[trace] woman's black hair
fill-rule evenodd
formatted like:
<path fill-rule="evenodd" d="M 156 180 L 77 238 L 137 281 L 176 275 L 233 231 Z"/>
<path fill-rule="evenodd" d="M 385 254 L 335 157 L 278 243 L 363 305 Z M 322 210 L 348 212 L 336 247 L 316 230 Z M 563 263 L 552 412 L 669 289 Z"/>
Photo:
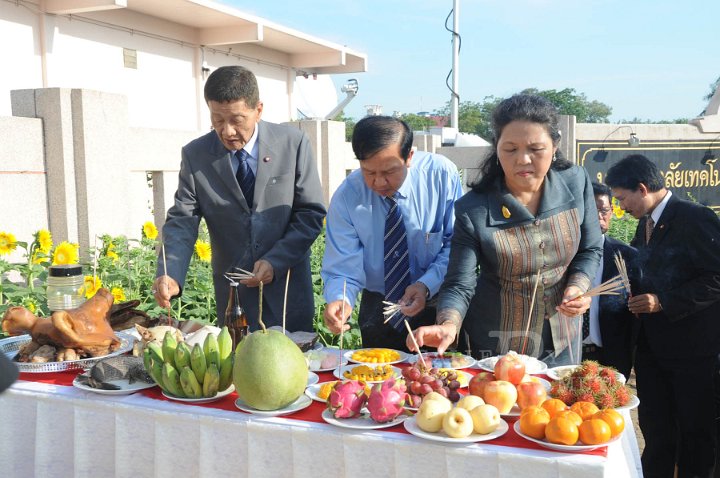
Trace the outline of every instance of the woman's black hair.
<path fill-rule="evenodd" d="M 498 141 L 504 128 L 513 121 L 526 121 L 543 125 L 547 130 L 552 140 L 554 147 L 558 145 L 561 137 L 558 122 L 558 112 L 554 105 L 544 97 L 526 94 L 518 94 L 504 100 L 497 105 L 492 114 L 493 141 L 492 145 L 493 149 L 490 155 L 481 162 L 479 179 L 470 184 L 473 191 L 480 192 L 484 191 L 499 178 L 504 177 L 504 173 L 500 165 L 497 150 Z M 563 170 L 571 167 L 572 163 L 566 159 L 558 148 L 551 166 L 552 170 Z"/>

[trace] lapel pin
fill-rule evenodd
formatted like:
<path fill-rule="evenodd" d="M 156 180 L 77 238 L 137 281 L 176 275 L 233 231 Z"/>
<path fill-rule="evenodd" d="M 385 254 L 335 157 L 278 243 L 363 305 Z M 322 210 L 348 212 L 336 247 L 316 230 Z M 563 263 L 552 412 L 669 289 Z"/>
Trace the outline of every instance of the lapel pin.
<path fill-rule="evenodd" d="M 511 213 L 507 207 L 506 206 L 502 206 L 502 209 L 501 209 L 503 217 L 507 219 L 511 217 Z"/>
<path fill-rule="evenodd" d="M 269 156 L 265 156 L 263 159 L 263 162 L 267 163 L 270 162 L 271 158 Z"/>

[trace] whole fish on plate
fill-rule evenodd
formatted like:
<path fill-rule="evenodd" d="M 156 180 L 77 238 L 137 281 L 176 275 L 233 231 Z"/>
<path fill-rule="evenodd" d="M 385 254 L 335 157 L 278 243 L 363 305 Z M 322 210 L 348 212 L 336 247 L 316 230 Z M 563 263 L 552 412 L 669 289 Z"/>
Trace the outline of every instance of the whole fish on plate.
<path fill-rule="evenodd" d="M 78 381 L 86 386 L 99 389 L 110 390 L 120 390 L 119 386 L 108 382 L 120 380 L 126 380 L 131 384 L 137 381 L 154 385 L 154 381 L 146 371 L 144 367 L 142 358 L 132 356 L 124 355 L 109 358 L 98 362 L 87 372 L 78 376 Z"/>

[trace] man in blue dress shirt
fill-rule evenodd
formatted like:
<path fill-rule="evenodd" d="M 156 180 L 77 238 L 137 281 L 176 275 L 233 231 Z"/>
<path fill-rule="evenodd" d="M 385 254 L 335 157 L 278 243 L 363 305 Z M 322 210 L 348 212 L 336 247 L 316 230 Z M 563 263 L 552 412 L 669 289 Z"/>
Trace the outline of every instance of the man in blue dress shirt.
<path fill-rule="evenodd" d="M 439 289 L 446 272 L 454 220 L 454 201 L 462 195 L 461 181 L 456 166 L 444 156 L 412 150 L 412 133 L 406 123 L 396 118 L 385 116 L 368 116 L 356 124 L 352 139 L 353 150 L 360 163 L 360 168 L 350 174 L 333 195 L 327 216 L 326 247 L 322 270 L 326 308 L 324 314 L 325 325 L 334 333 L 350 329 L 346 322 L 353 309 L 358 293 L 362 292 L 359 322 L 364 347 L 383 347 L 404 350 L 407 331 L 402 319 L 406 317 L 412 328 L 435 323 L 435 308 L 427 305 Z M 407 261 L 393 265 L 393 272 L 398 268 L 409 268 L 394 302 L 402 305 L 401 313 L 385 325 L 383 313 L 383 301 L 390 297 L 392 285 L 388 284 L 388 258 L 396 248 L 388 249 L 386 222 L 395 211 L 396 203 L 406 235 L 397 250 L 407 250 Z"/>

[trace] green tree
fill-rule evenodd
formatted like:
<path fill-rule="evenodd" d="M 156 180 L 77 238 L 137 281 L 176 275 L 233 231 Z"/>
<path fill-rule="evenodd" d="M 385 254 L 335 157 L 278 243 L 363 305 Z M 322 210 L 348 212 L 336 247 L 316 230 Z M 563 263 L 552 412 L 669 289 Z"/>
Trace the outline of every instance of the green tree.
<path fill-rule="evenodd" d="M 412 131 L 426 131 L 430 127 L 435 125 L 434 121 L 428 117 L 422 116 L 416 114 L 408 113 L 400 116 L 400 119 L 406 122 Z"/>
<path fill-rule="evenodd" d="M 574 115 L 577 122 L 586 123 L 608 123 L 612 112 L 612 108 L 596 100 L 589 101 L 585 94 L 576 92 L 574 88 L 566 88 L 562 90 L 539 90 L 535 88 L 530 88 L 520 92 L 526 94 L 535 94 L 544 97 L 553 103 L 557 107 L 560 114 L 565 115 Z"/>
<path fill-rule="evenodd" d="M 344 111 L 342 111 L 332 120 L 336 121 L 340 121 L 345 123 L 345 132 L 346 142 L 350 142 L 352 138 L 352 135 L 356 122 L 353 118 L 345 116 Z"/>
<path fill-rule="evenodd" d="M 715 82 L 710 85 L 710 92 L 703 98 L 708 101 L 711 99 L 715 92 L 720 86 L 720 77 L 718 77 L 715 81 Z"/>

